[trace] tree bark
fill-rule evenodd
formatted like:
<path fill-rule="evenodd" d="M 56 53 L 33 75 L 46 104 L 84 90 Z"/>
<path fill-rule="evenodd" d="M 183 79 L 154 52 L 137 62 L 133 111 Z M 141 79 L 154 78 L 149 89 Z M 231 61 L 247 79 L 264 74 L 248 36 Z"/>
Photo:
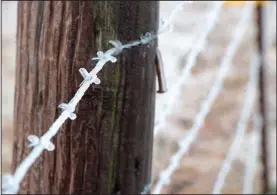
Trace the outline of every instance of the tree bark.
<path fill-rule="evenodd" d="M 107 63 L 98 75 L 101 85 L 92 85 L 85 94 L 76 109 L 77 118 L 73 121 L 67 120 L 60 130 L 56 137 L 52 140 L 56 147 L 53 152 L 44 151 L 42 156 L 35 163 L 28 172 L 21 184 L 20 194 L 32 193 L 45 194 L 137 194 L 142 192 L 144 187 L 150 183 L 151 173 L 155 94 L 155 70 L 154 61 L 157 41 L 151 45 L 144 45 L 125 50 L 118 56 L 115 64 Z M 17 61 L 16 70 L 15 117 L 15 135 L 13 155 L 13 171 L 31 151 L 27 146 L 27 136 L 31 134 L 40 136 L 44 134 L 62 111 L 57 106 L 62 103 L 67 103 L 74 95 L 83 79 L 79 73 L 79 68 L 85 68 L 90 72 L 96 64 L 90 59 L 96 56 L 97 51 L 105 51 L 111 47 L 108 43 L 109 40 L 119 40 L 123 43 L 139 39 L 141 35 L 147 32 L 156 32 L 158 25 L 158 1 L 152 1 L 41 1 L 19 1 L 18 6 Z"/>

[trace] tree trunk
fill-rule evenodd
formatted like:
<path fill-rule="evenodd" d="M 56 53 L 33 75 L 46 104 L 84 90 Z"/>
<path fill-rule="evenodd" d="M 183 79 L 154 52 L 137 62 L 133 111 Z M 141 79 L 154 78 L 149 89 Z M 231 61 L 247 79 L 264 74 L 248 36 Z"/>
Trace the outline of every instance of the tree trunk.
<path fill-rule="evenodd" d="M 81 194 L 87 193 L 94 194 L 140 194 L 146 185 L 150 183 L 151 171 L 155 94 L 155 70 L 154 61 L 157 42 L 149 46 L 143 45 L 124 50 L 118 57 L 115 64 L 107 63 L 98 75 L 101 85 L 91 85 L 76 108 L 77 118 L 73 121 L 67 120 L 57 135 L 52 141 L 56 147 L 53 152 L 44 151 L 42 156 L 34 163 L 22 182 L 20 193 Z M 15 117 L 15 134 L 13 164 L 13 171 L 31 151 L 27 146 L 27 136 L 31 134 L 40 136 L 45 133 L 62 111 L 57 106 L 62 103 L 68 103 L 74 95 L 83 79 L 79 73 L 79 68 L 85 68 L 90 71 L 96 64 L 90 59 L 96 56 L 97 51 L 105 51 L 111 47 L 108 43 L 109 40 L 119 40 L 123 43 L 139 39 L 141 35 L 147 32 L 156 32 L 158 25 L 158 1 L 152 1 L 60 1 L 19 1 L 18 6 L 17 61 L 16 74 Z"/>

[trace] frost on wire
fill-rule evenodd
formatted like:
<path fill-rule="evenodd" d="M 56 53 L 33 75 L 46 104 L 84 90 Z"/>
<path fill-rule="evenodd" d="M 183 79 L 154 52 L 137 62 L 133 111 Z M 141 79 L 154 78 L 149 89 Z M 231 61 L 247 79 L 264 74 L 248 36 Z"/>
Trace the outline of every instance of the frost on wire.
<path fill-rule="evenodd" d="M 97 53 L 97 57 L 92 58 L 92 60 L 96 60 L 98 61 L 95 67 L 92 71 L 88 72 L 85 68 L 80 68 L 79 71 L 84 80 L 80 85 L 79 88 L 73 98 L 67 103 L 63 103 L 58 106 L 62 111 L 62 113 L 50 127 L 46 133 L 40 137 L 34 135 L 30 135 L 26 138 L 29 142 L 28 147 L 33 148 L 31 152 L 21 163 L 16 169 L 14 175 L 8 174 L 4 175 L 2 179 L 2 194 L 15 194 L 19 191 L 20 187 L 20 183 L 23 179 L 29 169 L 35 161 L 40 156 L 44 149 L 50 151 L 54 151 L 55 147 L 51 140 L 58 132 L 63 123 L 69 118 L 70 120 L 74 120 L 78 117 L 74 112 L 77 105 L 82 98 L 84 94 L 91 84 L 95 84 L 97 85 L 101 83 L 100 79 L 97 77 L 97 73 L 101 70 L 106 63 L 110 61 L 110 62 L 115 63 L 117 60 L 117 58 L 113 56 L 120 54 L 124 48 L 125 49 L 130 48 L 135 46 L 148 44 L 155 39 L 161 34 L 167 32 L 170 28 L 172 30 L 170 23 L 173 17 L 182 7 L 185 3 L 189 3 L 190 1 L 184 2 L 178 4 L 171 14 L 169 18 L 166 22 L 163 22 L 161 27 L 156 34 L 150 33 L 149 32 L 142 36 L 141 36 L 139 40 L 133 41 L 123 45 L 120 41 L 109 41 L 114 47 L 106 51 L 107 52 L 99 51 Z M 142 194 L 149 190 L 149 183 L 144 188 Z"/>

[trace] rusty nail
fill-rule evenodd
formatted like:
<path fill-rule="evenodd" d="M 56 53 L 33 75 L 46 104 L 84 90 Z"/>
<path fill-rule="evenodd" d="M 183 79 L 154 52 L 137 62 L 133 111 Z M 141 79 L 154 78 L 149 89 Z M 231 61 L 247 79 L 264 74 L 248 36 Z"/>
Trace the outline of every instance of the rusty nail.
<path fill-rule="evenodd" d="M 159 88 L 157 92 L 160 93 L 165 93 L 167 91 L 166 86 L 164 70 L 164 65 L 163 63 L 161 54 L 159 50 L 157 49 L 155 58 L 155 62 L 156 70 L 158 81 Z"/>

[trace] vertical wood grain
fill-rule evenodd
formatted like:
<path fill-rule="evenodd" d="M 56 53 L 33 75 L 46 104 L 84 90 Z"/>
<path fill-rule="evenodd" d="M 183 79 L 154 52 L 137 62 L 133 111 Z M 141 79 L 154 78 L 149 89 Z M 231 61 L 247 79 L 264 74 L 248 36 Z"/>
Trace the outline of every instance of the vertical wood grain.
<path fill-rule="evenodd" d="M 154 62 L 157 42 L 152 45 L 139 46 L 125 50 L 117 57 L 118 61 L 114 64 L 107 63 L 98 75 L 101 81 L 100 85 L 92 85 L 85 94 L 76 109 L 77 118 L 73 121 L 67 120 L 53 140 L 56 148 L 53 152 L 45 151 L 30 169 L 21 185 L 21 194 L 31 193 L 76 194 L 90 193 L 95 194 L 123 194 L 140 193 L 150 181 L 151 174 L 155 95 L 155 69 Z M 146 32 L 156 32 L 158 23 L 158 2 L 153 1 L 20 1 L 18 7 L 17 58 L 16 73 L 15 112 L 15 137 L 13 155 L 13 171 L 31 150 L 27 146 L 27 136 L 31 134 L 42 136 L 62 111 L 57 108 L 59 104 L 69 102 L 83 80 L 77 69 L 84 68 L 90 71 L 96 64 L 90 60 L 95 56 L 97 51 L 109 49 L 108 41 L 118 39 L 124 43 L 137 39 Z"/>

